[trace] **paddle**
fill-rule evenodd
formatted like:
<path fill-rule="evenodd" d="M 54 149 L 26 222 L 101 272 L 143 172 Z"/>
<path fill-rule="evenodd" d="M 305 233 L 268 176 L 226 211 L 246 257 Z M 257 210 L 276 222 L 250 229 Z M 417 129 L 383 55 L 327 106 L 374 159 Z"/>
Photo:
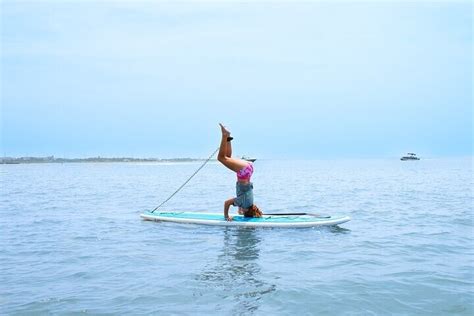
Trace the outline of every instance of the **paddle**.
<path fill-rule="evenodd" d="M 297 215 L 307 215 L 322 218 L 330 218 L 331 216 L 322 215 L 318 214 L 304 213 L 265 213 L 262 215 L 280 216 Z"/>

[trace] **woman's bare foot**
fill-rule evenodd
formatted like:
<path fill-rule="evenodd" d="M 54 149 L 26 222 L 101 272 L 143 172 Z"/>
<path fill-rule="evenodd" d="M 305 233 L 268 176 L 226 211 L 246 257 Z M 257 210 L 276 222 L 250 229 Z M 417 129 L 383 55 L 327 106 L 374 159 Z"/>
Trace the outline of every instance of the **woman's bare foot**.
<path fill-rule="evenodd" d="M 222 134 L 226 136 L 227 137 L 231 136 L 230 135 L 230 131 L 227 130 L 225 126 L 223 126 L 220 122 L 219 125 L 220 125 Z"/>

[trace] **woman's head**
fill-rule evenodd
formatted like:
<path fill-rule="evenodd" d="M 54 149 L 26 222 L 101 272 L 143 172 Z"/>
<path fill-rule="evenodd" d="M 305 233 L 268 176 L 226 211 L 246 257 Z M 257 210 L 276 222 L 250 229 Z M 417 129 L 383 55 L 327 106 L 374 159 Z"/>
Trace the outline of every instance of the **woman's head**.
<path fill-rule="evenodd" d="M 254 204 L 252 204 L 248 209 L 244 210 L 243 215 L 244 213 L 244 217 L 261 217 L 262 215 L 262 213 L 258 207 Z"/>

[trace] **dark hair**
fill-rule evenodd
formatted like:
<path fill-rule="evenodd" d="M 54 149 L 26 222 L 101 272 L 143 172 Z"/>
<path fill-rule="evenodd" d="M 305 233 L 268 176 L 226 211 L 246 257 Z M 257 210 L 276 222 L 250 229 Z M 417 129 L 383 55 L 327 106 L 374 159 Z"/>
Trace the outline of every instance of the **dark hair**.
<path fill-rule="evenodd" d="M 244 213 L 244 217 L 262 217 L 262 213 L 263 214 L 258 207 L 254 204 L 252 204 Z"/>

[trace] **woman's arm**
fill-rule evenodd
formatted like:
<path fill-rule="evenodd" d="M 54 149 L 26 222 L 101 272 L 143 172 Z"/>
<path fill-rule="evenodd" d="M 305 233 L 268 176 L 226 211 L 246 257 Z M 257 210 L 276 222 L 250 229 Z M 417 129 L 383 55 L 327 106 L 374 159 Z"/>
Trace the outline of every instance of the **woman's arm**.
<path fill-rule="evenodd" d="M 231 198 L 231 199 L 225 201 L 224 206 L 224 216 L 227 221 L 232 221 L 232 217 L 228 215 L 229 209 L 231 205 L 233 205 L 235 198 Z"/>

